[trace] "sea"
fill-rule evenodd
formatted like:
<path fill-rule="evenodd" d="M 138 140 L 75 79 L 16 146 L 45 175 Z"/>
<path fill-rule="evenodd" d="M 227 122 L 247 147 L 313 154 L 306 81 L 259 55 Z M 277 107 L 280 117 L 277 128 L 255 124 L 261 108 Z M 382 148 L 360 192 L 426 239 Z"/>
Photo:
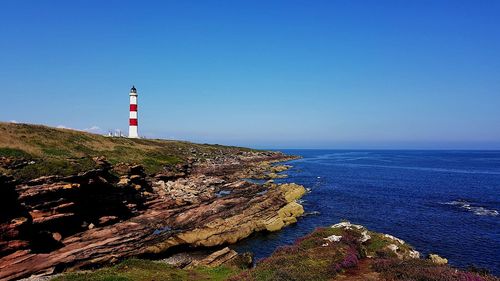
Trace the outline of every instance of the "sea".
<path fill-rule="evenodd" d="M 239 252 L 249 251 L 254 253 L 257 261 L 272 254 L 277 247 L 292 244 L 296 239 L 309 233 L 318 227 L 329 226 L 344 220 L 363 225 L 374 231 L 391 234 L 406 241 L 425 256 L 433 252 L 448 259 L 451 265 L 461 268 L 466 268 L 472 265 L 487 269 L 496 276 L 500 274 L 500 151 L 457 151 L 335 150 L 281 150 L 285 153 L 301 156 L 301 159 L 290 161 L 286 163 L 294 167 L 284 173 L 289 176 L 277 182 L 292 182 L 303 185 L 309 190 L 301 201 L 306 213 L 297 223 L 278 232 L 270 233 L 258 233 L 232 246 Z"/>

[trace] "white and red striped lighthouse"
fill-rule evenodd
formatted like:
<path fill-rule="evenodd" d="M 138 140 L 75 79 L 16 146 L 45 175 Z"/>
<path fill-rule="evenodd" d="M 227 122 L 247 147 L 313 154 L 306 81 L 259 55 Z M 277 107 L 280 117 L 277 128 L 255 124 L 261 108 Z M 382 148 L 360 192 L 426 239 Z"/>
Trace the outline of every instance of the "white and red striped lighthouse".
<path fill-rule="evenodd" d="M 139 138 L 138 131 L 138 97 L 136 88 L 133 86 L 130 91 L 130 108 L 129 129 L 129 138 Z"/>

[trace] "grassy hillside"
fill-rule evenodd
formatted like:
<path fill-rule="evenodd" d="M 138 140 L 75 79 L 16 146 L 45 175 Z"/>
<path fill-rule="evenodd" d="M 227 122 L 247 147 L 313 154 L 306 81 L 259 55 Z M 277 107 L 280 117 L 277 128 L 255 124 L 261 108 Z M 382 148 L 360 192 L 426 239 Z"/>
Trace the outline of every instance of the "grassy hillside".
<path fill-rule="evenodd" d="M 13 170 L 0 167 L 0 171 L 24 179 L 53 174 L 66 175 L 90 169 L 95 165 L 91 157 L 103 156 L 113 164 L 122 162 L 142 164 L 148 173 L 158 172 L 165 166 L 173 165 L 185 161 L 188 157 L 205 158 L 211 158 L 221 154 L 249 151 L 249 149 L 216 145 L 203 145 L 180 141 L 141 139 L 114 138 L 67 129 L 58 129 L 44 126 L 36 125 L 5 123 L 0 122 L 0 158 L 33 160 L 32 164 Z"/>

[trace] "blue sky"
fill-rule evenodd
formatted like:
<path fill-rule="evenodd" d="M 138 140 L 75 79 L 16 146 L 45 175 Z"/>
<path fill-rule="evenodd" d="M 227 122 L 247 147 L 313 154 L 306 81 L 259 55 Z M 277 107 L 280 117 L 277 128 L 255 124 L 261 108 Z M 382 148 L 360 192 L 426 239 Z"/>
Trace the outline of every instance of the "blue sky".
<path fill-rule="evenodd" d="M 199 142 L 241 145 L 262 148 L 449 148 L 500 149 L 500 1 L 490 0 L 349 1 L 345 0 L 313 1 L 88 1 L 18 1 L 0 1 L 2 20 L 0 27 L 0 81 L 3 103 L 0 120 L 36 123 L 102 132 L 119 128 L 126 131 L 128 124 L 128 91 L 133 83 L 139 91 L 140 134 L 149 137 L 184 139 Z"/>

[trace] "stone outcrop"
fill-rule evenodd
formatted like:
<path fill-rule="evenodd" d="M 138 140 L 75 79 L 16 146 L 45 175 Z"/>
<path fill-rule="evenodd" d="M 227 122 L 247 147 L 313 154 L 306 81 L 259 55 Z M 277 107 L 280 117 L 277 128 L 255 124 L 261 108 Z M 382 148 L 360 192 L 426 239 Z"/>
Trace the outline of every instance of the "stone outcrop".
<path fill-rule="evenodd" d="M 37 274 L 45 274 L 111 263 L 130 257 L 159 254 L 178 246 L 218 246 L 233 243 L 257 231 L 276 231 L 296 221 L 296 217 L 302 215 L 304 208 L 294 201 L 305 193 L 305 189 L 298 185 L 257 185 L 240 179 L 255 173 L 260 162 L 265 160 L 272 162 L 288 159 L 284 154 L 268 152 L 252 152 L 209 160 L 191 162 L 149 177 L 139 165 L 118 164 L 114 167 L 101 158 L 93 160 L 99 165 L 97 169 L 69 177 L 51 176 L 18 183 L 5 176 L 0 177 L 2 195 L 0 204 L 7 198 L 10 203 L 0 222 L 0 280 L 10 280 Z M 224 250 L 204 261 L 207 265 L 218 264 L 234 259 L 236 255 L 231 251 Z"/>
<path fill-rule="evenodd" d="M 289 202 L 293 202 L 297 200 L 303 196 L 306 192 L 305 188 L 303 186 L 292 183 L 290 184 L 273 185 L 270 187 L 276 187 L 280 189 L 284 196 L 288 203 Z"/>
<path fill-rule="evenodd" d="M 285 178 L 288 176 L 281 173 L 291 168 L 291 165 L 277 165 L 275 160 L 270 160 L 268 161 L 264 161 L 260 162 L 251 169 L 246 172 L 248 173 L 247 177 L 257 179 L 269 180 Z M 287 160 L 295 159 L 298 157 L 287 157 Z"/>
<path fill-rule="evenodd" d="M 216 246 L 228 243 L 233 243 L 247 237 L 254 232 L 263 230 L 276 231 L 296 221 L 296 217 L 303 215 L 303 208 L 297 203 L 285 200 L 285 193 L 279 188 L 270 189 L 265 193 L 263 187 L 243 181 L 239 181 L 230 185 L 222 185 L 223 189 L 230 190 L 228 195 L 212 200 L 208 200 L 207 204 L 196 208 L 192 208 L 184 212 L 176 219 L 177 223 L 183 222 L 192 223 L 192 229 L 173 234 L 166 240 L 149 247 L 147 251 L 153 253 L 160 253 L 174 246 L 183 245 L 206 246 Z M 201 223 L 204 216 L 208 216 L 209 223 Z M 230 216 L 220 215 L 230 210 Z M 293 188 L 304 189 L 300 185 Z"/>
<path fill-rule="evenodd" d="M 227 247 L 213 253 L 206 257 L 200 260 L 193 260 L 187 267 L 189 268 L 193 268 L 198 266 L 215 267 L 231 263 L 233 261 L 238 257 L 238 253 L 236 251 L 232 250 Z"/>
<path fill-rule="evenodd" d="M 355 231 L 359 237 L 357 238 L 357 242 L 362 243 L 369 243 L 373 241 L 378 241 L 378 245 L 384 245 L 377 250 L 377 254 L 384 254 L 390 256 L 396 257 L 400 259 L 417 259 L 420 257 L 420 253 L 407 244 L 403 240 L 388 234 L 383 234 L 377 233 L 367 230 L 364 226 L 360 225 L 352 224 L 350 222 L 344 221 L 331 226 L 331 228 L 336 229 Z M 341 237 L 336 240 L 339 240 L 343 237 Z"/>
<path fill-rule="evenodd" d="M 444 265 L 448 263 L 448 261 L 447 259 L 440 256 L 436 254 L 430 254 L 428 257 L 429 260 L 433 263 L 439 265 Z"/>
<path fill-rule="evenodd" d="M 0 174 L 0 256 L 5 255 L 20 250 L 28 248 L 29 244 L 29 234 L 31 222 L 32 221 L 27 210 L 19 203 L 17 194 L 15 188 L 16 182 L 10 177 Z"/>
<path fill-rule="evenodd" d="M 177 268 L 188 269 L 199 267 L 208 267 L 229 266 L 244 269 L 251 268 L 253 261 L 253 255 L 250 253 L 244 253 L 240 254 L 228 247 L 221 248 L 223 249 L 210 252 L 204 250 L 188 252 L 182 252 L 174 254 L 167 258 L 157 261 L 157 262 L 171 265 Z"/>
<path fill-rule="evenodd" d="M 50 252 L 62 246 L 61 240 L 74 234 L 85 231 L 92 227 L 106 225 L 138 215 L 145 208 L 144 204 L 147 199 L 144 191 L 148 185 L 141 175 L 130 175 L 131 180 L 126 184 L 114 184 L 117 180 L 115 176 L 109 173 L 110 166 L 101 159 L 95 159 L 101 162 L 101 168 L 68 177 L 52 176 L 35 179 L 15 185 L 3 183 L 2 190 L 11 192 L 0 199 L 11 206 L 2 214 L 9 214 L 10 217 L 3 218 L 0 227 L 3 231 L 0 244 L 0 254 L 4 255 L 16 250 L 26 249 L 30 251 L 39 253 Z"/>

